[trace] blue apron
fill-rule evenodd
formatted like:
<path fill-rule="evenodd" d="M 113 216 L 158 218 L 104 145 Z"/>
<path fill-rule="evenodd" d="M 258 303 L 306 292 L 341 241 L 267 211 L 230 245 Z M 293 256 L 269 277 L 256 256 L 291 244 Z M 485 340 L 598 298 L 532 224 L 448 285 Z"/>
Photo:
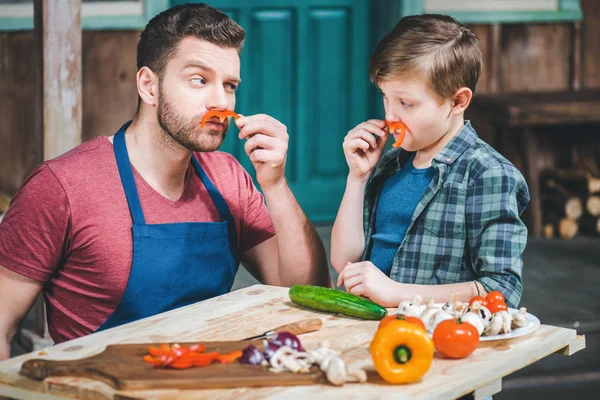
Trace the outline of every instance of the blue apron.
<path fill-rule="evenodd" d="M 235 222 L 225 201 L 204 171 L 196 158 L 192 155 L 192 162 L 195 170 L 206 188 L 220 215 L 220 222 L 202 222 L 155 224 L 146 224 L 126 146 L 124 132 L 132 121 L 128 121 L 114 137 L 114 150 L 118 168 L 132 218 L 133 256 L 129 279 L 125 292 L 117 308 L 98 330 L 103 330 L 203 300 L 227 293 L 231 290 L 238 267 L 237 248 L 237 238 Z"/>

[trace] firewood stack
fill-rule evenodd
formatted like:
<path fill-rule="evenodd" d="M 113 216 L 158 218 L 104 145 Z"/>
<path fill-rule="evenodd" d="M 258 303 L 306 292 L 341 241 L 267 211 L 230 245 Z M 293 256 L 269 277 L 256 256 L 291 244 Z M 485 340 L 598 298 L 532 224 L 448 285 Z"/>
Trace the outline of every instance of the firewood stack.
<path fill-rule="evenodd" d="M 600 237 L 600 176 L 595 176 L 588 172 L 581 170 L 566 170 L 553 169 L 544 171 L 541 176 L 542 196 L 542 213 L 544 222 L 543 235 L 547 238 L 559 237 L 565 239 L 571 239 L 577 235 L 594 236 Z"/>

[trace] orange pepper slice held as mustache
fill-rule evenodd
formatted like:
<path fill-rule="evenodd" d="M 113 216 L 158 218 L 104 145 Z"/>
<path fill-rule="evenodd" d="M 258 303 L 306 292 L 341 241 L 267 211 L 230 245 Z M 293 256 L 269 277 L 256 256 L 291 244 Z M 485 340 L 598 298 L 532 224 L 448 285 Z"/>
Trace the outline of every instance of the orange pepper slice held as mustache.
<path fill-rule="evenodd" d="M 404 139 L 406 131 L 406 125 L 403 123 L 399 121 L 390 121 L 386 120 L 384 121 L 387 127 L 390 134 L 392 134 L 399 130 L 400 132 L 400 136 L 392 146 L 395 148 L 399 148 L 401 145 Z"/>
<path fill-rule="evenodd" d="M 217 117 L 219 118 L 221 123 L 228 117 L 233 117 L 235 121 L 236 120 L 241 117 L 238 114 L 230 110 L 218 111 L 220 110 L 209 110 L 209 111 L 205 113 L 201 121 L 201 128 L 204 128 L 205 124 L 208 120 L 209 118 L 213 117 Z"/>

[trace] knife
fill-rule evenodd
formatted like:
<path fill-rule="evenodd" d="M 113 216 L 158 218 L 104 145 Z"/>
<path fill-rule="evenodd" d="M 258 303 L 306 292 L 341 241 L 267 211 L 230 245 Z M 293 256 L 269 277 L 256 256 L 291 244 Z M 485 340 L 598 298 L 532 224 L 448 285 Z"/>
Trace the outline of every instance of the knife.
<path fill-rule="evenodd" d="M 292 323 L 280 326 L 272 330 L 263 333 L 259 335 L 246 338 L 241 340 L 254 340 L 268 337 L 280 332 L 286 331 L 294 334 L 298 335 L 315 331 L 321 329 L 322 325 L 322 321 L 319 317 L 314 319 L 308 319 L 302 320 Z"/>

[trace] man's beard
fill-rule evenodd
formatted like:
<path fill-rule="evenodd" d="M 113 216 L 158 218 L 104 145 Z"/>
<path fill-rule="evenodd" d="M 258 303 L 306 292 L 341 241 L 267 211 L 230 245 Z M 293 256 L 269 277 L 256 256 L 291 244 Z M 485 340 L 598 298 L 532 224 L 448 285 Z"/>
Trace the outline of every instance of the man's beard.
<path fill-rule="evenodd" d="M 202 116 L 195 116 L 188 124 L 181 116 L 176 113 L 172 104 L 164 97 L 164 90 L 159 95 L 158 109 L 157 111 L 159 124 L 163 131 L 167 134 L 176 142 L 188 150 L 199 152 L 210 152 L 219 149 L 222 144 L 229 126 L 229 120 L 223 121 L 224 127 L 223 131 L 204 129 L 200 134 L 198 130 L 201 122 Z"/>

